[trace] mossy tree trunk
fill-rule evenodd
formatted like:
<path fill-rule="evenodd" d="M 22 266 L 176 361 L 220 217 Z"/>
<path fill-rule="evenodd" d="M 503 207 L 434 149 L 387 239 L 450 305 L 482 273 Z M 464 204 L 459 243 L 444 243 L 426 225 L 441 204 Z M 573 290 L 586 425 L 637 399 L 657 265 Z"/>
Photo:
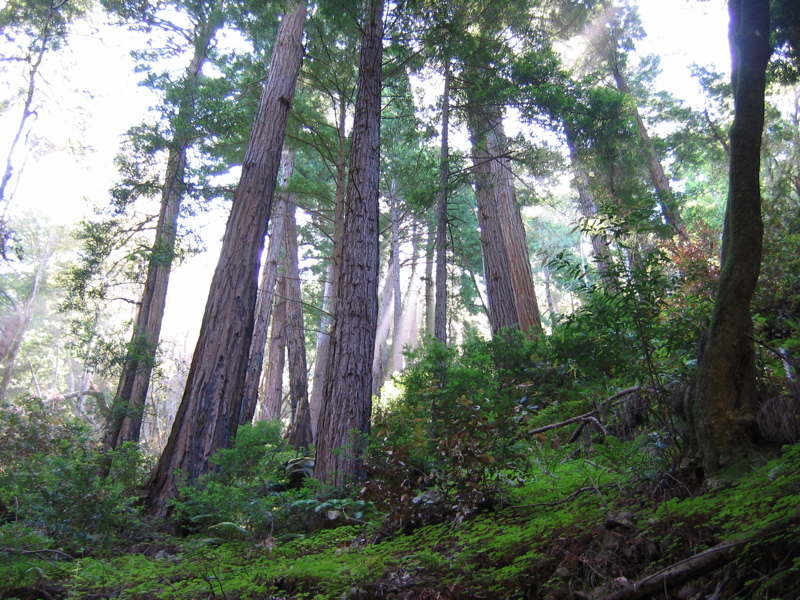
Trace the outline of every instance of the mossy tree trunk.
<path fill-rule="evenodd" d="M 770 0 L 729 0 L 730 33 L 735 114 L 730 134 L 730 163 L 729 190 L 723 246 L 723 263 L 707 341 L 701 362 L 693 418 L 706 472 L 718 470 L 742 456 L 756 439 L 757 396 L 753 328 L 750 305 L 760 271 L 763 229 L 761 211 L 760 174 L 760 152 L 764 117 L 765 71 L 770 55 Z"/>

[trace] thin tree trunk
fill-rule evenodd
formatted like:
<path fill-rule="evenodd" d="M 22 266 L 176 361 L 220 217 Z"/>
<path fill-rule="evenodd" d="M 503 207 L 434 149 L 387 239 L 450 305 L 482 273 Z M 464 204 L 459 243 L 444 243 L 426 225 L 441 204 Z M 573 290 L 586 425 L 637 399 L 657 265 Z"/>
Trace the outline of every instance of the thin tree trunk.
<path fill-rule="evenodd" d="M 332 294 L 333 288 L 332 280 L 333 268 L 332 261 L 328 267 L 323 293 L 322 314 L 316 345 L 316 354 L 310 403 L 312 435 L 315 440 L 317 435 L 317 426 L 319 418 L 324 378 L 328 360 L 330 336 Z"/>
<path fill-rule="evenodd" d="M 578 209 L 581 215 L 586 221 L 589 229 L 594 227 L 593 221 L 597 218 L 598 210 L 595 198 L 590 189 L 589 178 L 575 145 L 575 135 L 569 122 L 565 119 L 564 123 L 571 164 L 579 199 Z M 610 273 L 609 265 L 610 257 L 609 247 L 610 242 L 602 233 L 590 230 L 588 234 L 592 248 L 592 258 L 596 266 L 602 282 L 607 288 L 612 288 L 616 283 Z"/>
<path fill-rule="evenodd" d="M 5 168 L 0 183 L 0 210 L 4 216 L 0 218 L 0 222 L 4 222 L 6 208 L 11 199 L 8 193 L 8 186 L 14 173 L 13 162 L 17 147 L 22 139 L 29 119 L 36 114 L 36 110 L 32 108 L 36 89 L 36 81 L 42 61 L 47 50 L 52 32 L 51 27 L 55 9 L 50 9 L 40 37 L 41 45 L 35 57 L 28 57 L 30 66 L 28 73 L 29 77 L 22 114 L 7 155 Z M 6 248 L 3 246 L 3 255 Z"/>
<path fill-rule="evenodd" d="M 419 312 L 420 298 L 420 282 L 418 270 L 419 260 L 419 242 L 416 229 L 412 233 L 412 244 L 411 267 L 408 286 L 405 296 L 403 315 L 400 326 L 400 334 L 397 338 L 400 342 L 399 348 L 401 352 L 400 356 L 403 361 L 397 370 L 401 370 L 405 367 L 404 358 L 402 353 L 407 348 L 412 350 L 419 347 L 420 335 L 420 316 Z"/>
<path fill-rule="evenodd" d="M 7 390 L 10 383 L 16 358 L 26 330 L 35 311 L 41 287 L 44 282 L 49 262 L 52 256 L 55 241 L 52 232 L 45 243 L 40 261 L 33 276 L 30 289 L 21 305 L 17 309 L 3 330 L 0 336 L 0 362 L 3 366 L 3 376 L 0 382 L 0 399 L 6 398 Z"/>
<path fill-rule="evenodd" d="M 292 407 L 292 426 L 290 442 L 296 450 L 311 447 L 312 441 L 311 418 L 308 397 L 308 374 L 305 341 L 305 333 L 299 265 L 298 238 L 295 203 L 289 201 L 285 223 L 285 253 L 287 300 L 288 354 L 290 389 L 290 403 Z"/>
<path fill-rule="evenodd" d="M 399 236 L 400 222 L 398 206 L 398 200 L 395 193 L 395 182 L 391 181 L 389 196 L 392 228 L 391 251 L 391 258 L 393 270 L 392 282 L 394 306 L 393 305 L 392 346 L 391 374 L 401 370 L 403 361 L 402 352 L 401 326 L 403 318 L 403 301 L 401 288 L 400 257 L 400 245 Z"/>
<path fill-rule="evenodd" d="M 151 376 L 156 360 L 156 355 L 167 297 L 169 278 L 174 259 L 179 212 L 185 189 L 184 179 L 187 162 L 187 152 L 193 137 L 192 127 L 201 71 L 212 41 L 223 21 L 222 12 L 211 10 L 211 19 L 202 25 L 194 44 L 194 53 L 189 66 L 176 122 L 181 123 L 170 147 L 155 238 L 150 253 L 147 276 L 140 301 L 137 315 L 114 402 L 117 408 L 112 412 L 112 422 L 105 441 L 105 449 L 113 449 L 125 442 L 139 442 L 141 426 Z"/>
<path fill-rule="evenodd" d="M 445 64 L 444 81 L 444 91 L 442 101 L 442 125 L 439 172 L 438 206 L 435 244 L 436 250 L 436 281 L 435 288 L 436 292 L 434 316 L 434 338 L 443 345 L 447 345 L 447 222 L 449 167 L 450 80 L 451 76 L 449 59 Z"/>
<path fill-rule="evenodd" d="M 390 254 L 388 261 L 387 271 L 380 297 L 372 367 L 373 395 L 378 396 L 385 380 L 389 357 L 388 341 L 392 322 L 392 300 L 394 293 L 394 263 Z"/>
<path fill-rule="evenodd" d="M 551 273 L 548 265 L 546 263 L 543 267 L 543 272 L 545 283 L 545 294 L 550 320 L 551 326 L 555 324 L 557 314 L 552 294 Z"/>
<path fill-rule="evenodd" d="M 275 39 L 268 77 L 242 167 L 242 176 L 234 196 L 219 261 L 212 282 L 200 334 L 188 376 L 185 391 L 167 444 L 151 480 L 148 498 L 148 510 L 152 516 L 165 517 L 169 511 L 169 500 L 177 494 L 176 470 L 192 481 L 214 468 L 208 460 L 217 449 L 229 447 L 239 422 L 245 374 L 253 330 L 258 286 L 258 269 L 275 189 L 289 109 L 293 98 L 303 54 L 302 36 L 306 13 L 305 0 L 293 0 L 283 17 Z"/>
<path fill-rule="evenodd" d="M 435 252 L 436 222 L 432 220 L 429 222 L 426 240 L 425 290 L 424 294 L 425 300 L 425 336 L 433 338 L 435 330 L 435 290 L 434 267 L 436 263 Z"/>
<path fill-rule="evenodd" d="M 285 217 L 287 202 L 286 193 L 280 193 L 277 199 L 272 220 L 266 258 L 262 271 L 257 303 L 254 329 L 247 366 L 242 404 L 239 421 L 240 425 L 250 423 L 254 417 L 258 401 L 258 388 L 262 370 L 267 339 L 273 305 L 273 301 L 280 257 L 285 231 Z M 280 185 L 283 189 L 291 178 L 294 168 L 295 151 L 285 151 L 283 157 L 282 172 Z"/>
<path fill-rule="evenodd" d="M 612 68 L 613 76 L 618 90 L 632 99 L 633 103 L 634 116 L 640 136 L 643 142 L 648 162 L 648 170 L 652 184 L 656 191 L 659 203 L 665 219 L 678 235 L 682 237 L 686 236 L 679 210 L 675 202 L 675 198 L 661 164 L 657 156 L 649 134 L 639 112 L 638 107 L 632 95 L 625 76 L 620 67 L 618 60 L 614 60 Z"/>
<path fill-rule="evenodd" d="M 287 284 L 285 276 L 281 276 L 277 284 L 276 295 L 267 368 L 264 378 L 262 391 L 263 405 L 263 418 L 270 421 L 280 419 L 282 415 L 283 391 L 283 381 L 288 333 L 286 290 Z"/>
<path fill-rule="evenodd" d="M 731 148 L 726 236 L 722 239 L 725 253 L 707 341 L 699 372 L 696 405 L 693 416 L 706 472 L 712 472 L 746 453 L 756 434 L 757 395 L 753 327 L 750 305 L 760 271 L 763 233 L 760 184 L 760 155 L 765 105 L 765 69 L 772 51 L 769 46 L 770 0 L 729 0 L 730 30 L 733 63 L 734 121 L 731 130 Z"/>
<path fill-rule="evenodd" d="M 367 0 L 361 47 L 349 177 L 347 188 L 347 212 L 342 240 L 342 259 L 335 304 L 336 310 L 331 336 L 331 346 L 320 421 L 315 468 L 315 476 L 322 481 L 339 485 L 361 475 L 362 439 L 354 439 L 351 431 L 364 436 L 369 432 L 372 387 L 370 363 L 374 350 L 377 315 L 380 141 L 380 125 L 383 42 L 383 0 Z"/>

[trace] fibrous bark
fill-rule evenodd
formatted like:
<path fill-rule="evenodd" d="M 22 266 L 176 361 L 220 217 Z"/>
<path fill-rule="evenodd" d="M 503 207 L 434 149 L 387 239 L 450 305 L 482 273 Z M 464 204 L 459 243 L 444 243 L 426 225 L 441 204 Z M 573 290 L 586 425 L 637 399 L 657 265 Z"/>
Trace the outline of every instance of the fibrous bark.
<path fill-rule="evenodd" d="M 291 2 L 277 32 L 267 80 L 243 163 L 241 179 L 234 196 L 219 261 L 213 278 L 199 337 L 183 396 L 169 439 L 151 480 L 148 498 L 148 511 L 155 516 L 166 516 L 169 509 L 168 501 L 177 494 L 176 469 L 191 481 L 214 468 L 208 460 L 215 451 L 229 446 L 238 426 L 245 375 L 253 329 L 258 286 L 258 269 L 274 193 L 290 104 L 293 98 L 303 54 L 302 37 L 307 7 L 303 0 Z"/>
<path fill-rule="evenodd" d="M 475 175 L 475 192 L 477 198 L 489 309 L 490 324 L 494 334 L 504 328 L 520 328 L 526 335 L 535 336 L 541 329 L 541 321 L 533 283 L 524 228 L 516 199 L 501 112 L 495 108 L 483 106 L 472 106 L 468 116 L 468 121 L 473 152 L 473 171 Z"/>
<path fill-rule="evenodd" d="M 286 350 L 288 339 L 287 304 L 286 299 L 286 278 L 282 275 L 276 285 L 276 293 L 275 302 L 266 372 L 264 376 L 261 394 L 262 402 L 262 419 L 271 421 L 282 418 L 283 398 L 283 380 L 286 358 Z"/>
<path fill-rule="evenodd" d="M 380 125 L 383 41 L 383 0 L 367 0 L 363 29 L 346 205 L 347 209 L 342 239 L 341 270 L 335 295 L 335 314 L 331 337 L 330 352 L 318 433 L 315 476 L 325 482 L 340 484 L 360 475 L 361 439 L 353 439 L 351 432 L 356 431 L 357 435 L 369 433 L 371 407 L 371 360 L 373 356 L 377 318 Z"/>
<path fill-rule="evenodd" d="M 278 273 L 278 266 L 285 233 L 285 217 L 287 202 L 286 192 L 278 195 L 272 217 L 267 254 L 262 270 L 257 302 L 254 328 L 248 361 L 240 417 L 240 424 L 250 423 L 255 415 L 258 399 L 258 391 L 262 370 L 268 332 L 271 319 L 275 289 Z M 281 180 L 281 186 L 285 187 L 293 172 L 295 155 L 293 151 L 284 152 Z"/>
<path fill-rule="evenodd" d="M 310 447 L 312 443 L 311 418 L 308 397 L 308 375 L 305 345 L 305 334 L 299 265 L 298 236 L 295 204 L 291 201 L 287 207 L 284 236 L 287 298 L 288 355 L 290 392 L 290 402 L 292 409 L 292 428 L 289 441 L 297 450 Z"/>

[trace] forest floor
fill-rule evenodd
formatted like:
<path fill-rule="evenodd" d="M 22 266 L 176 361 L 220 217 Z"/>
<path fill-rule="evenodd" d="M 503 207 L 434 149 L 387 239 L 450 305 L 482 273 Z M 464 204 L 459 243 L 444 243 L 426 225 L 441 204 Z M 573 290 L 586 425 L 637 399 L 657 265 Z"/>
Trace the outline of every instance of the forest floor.
<path fill-rule="evenodd" d="M 289 535 L 256 537 L 231 522 L 184 538 L 154 533 L 83 555 L 48 545 L 10 522 L 0 528 L 0 598 L 161 599 L 409 599 L 598 598 L 618 600 L 622 598 L 767 598 L 792 600 L 800 597 L 800 445 L 785 447 L 782 457 L 733 479 L 710 479 L 695 491 L 679 480 L 678 473 L 668 472 L 655 482 L 646 470 L 632 474 L 629 465 L 641 464 L 642 447 L 620 442 L 605 451 L 608 458 L 556 460 L 507 490 L 501 503 L 468 511 L 434 509 L 440 502 L 432 490 L 404 500 L 408 507 L 430 505 L 426 520 L 397 529 L 387 515 L 357 519 L 345 510 L 317 510 L 312 530 Z"/>

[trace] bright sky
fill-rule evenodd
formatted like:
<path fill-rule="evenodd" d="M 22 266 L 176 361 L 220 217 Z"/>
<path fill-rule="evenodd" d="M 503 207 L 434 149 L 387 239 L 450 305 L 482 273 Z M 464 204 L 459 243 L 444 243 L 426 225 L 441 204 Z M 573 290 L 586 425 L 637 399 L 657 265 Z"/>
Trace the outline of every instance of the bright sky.
<path fill-rule="evenodd" d="M 140 122 L 155 99 L 151 93 L 137 86 L 129 50 L 144 46 L 144 38 L 120 29 L 82 23 L 62 58 L 46 63 L 43 74 L 45 97 L 33 127 L 31 139 L 47 138 L 49 151 L 43 151 L 44 144 L 24 157 L 25 163 L 14 192 L 13 211 L 34 210 L 58 223 L 71 223 L 91 214 L 91 204 L 104 204 L 116 173 L 112 163 L 122 136 L 129 127 Z M 702 106 L 699 89 L 689 74 L 690 63 L 715 64 L 719 70 L 727 71 L 729 59 L 727 43 L 727 16 L 725 0 L 639 0 L 639 9 L 648 38 L 638 43 L 639 52 L 661 54 L 663 72 L 660 85 L 678 96 Z M 216 265 L 218 241 L 223 233 L 224 217 L 216 215 L 206 237 L 210 252 L 194 258 L 175 272 L 170 287 L 170 304 L 165 321 L 165 334 L 186 340 L 190 350 L 199 327 L 210 278 Z M 12 108 L 0 117 L 0 149 L 3 164 L 20 113 Z M 84 153 L 67 150 L 77 146 L 89 147 Z"/>

